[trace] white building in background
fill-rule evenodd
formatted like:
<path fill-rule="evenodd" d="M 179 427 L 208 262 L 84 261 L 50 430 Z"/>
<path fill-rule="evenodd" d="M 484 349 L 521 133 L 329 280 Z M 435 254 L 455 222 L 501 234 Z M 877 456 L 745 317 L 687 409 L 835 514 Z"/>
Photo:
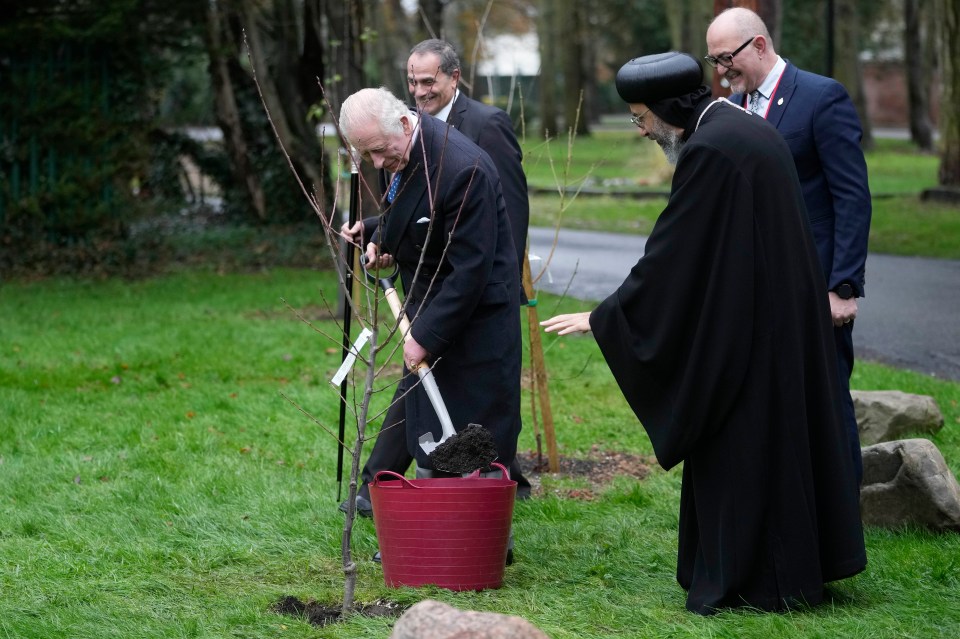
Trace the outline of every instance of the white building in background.
<path fill-rule="evenodd" d="M 503 34 L 484 39 L 480 53 L 480 60 L 477 71 L 480 76 L 500 76 L 505 77 L 538 75 L 540 67 L 540 60 L 538 38 L 536 33 L 531 32 L 523 34 Z"/>
<path fill-rule="evenodd" d="M 527 98 L 531 97 L 529 83 L 540 74 L 539 44 L 537 34 L 531 32 L 522 34 L 502 34 L 485 38 L 482 42 L 474 80 L 477 85 L 471 88 L 473 96 L 482 95 L 485 102 L 496 104 L 510 113 L 514 102 L 518 97 L 517 84 L 524 79 L 523 95 Z"/>

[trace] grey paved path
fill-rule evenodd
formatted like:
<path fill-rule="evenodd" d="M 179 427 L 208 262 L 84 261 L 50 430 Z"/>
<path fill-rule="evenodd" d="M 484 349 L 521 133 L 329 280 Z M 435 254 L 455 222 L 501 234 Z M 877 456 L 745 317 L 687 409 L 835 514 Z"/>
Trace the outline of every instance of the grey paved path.
<path fill-rule="evenodd" d="M 860 310 L 854 332 L 854 339 L 857 356 L 948 379 L 960 380 L 960 261 L 904 257 L 870 254 L 867 264 L 866 297 L 860 300 Z M 614 291 L 643 252 L 645 238 L 641 236 L 562 230 L 549 270 L 551 284 L 546 276 L 540 280 L 540 289 L 559 294 L 569 285 L 568 295 L 578 299 L 599 301 Z M 530 254 L 546 259 L 553 241 L 553 229 L 530 228 Z M 532 265 L 535 274 L 539 270 L 535 261 Z"/>

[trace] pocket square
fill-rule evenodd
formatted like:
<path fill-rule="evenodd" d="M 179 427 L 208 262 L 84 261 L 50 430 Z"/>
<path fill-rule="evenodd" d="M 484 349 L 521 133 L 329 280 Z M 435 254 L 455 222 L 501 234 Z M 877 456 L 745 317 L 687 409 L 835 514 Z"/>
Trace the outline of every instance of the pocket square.
<path fill-rule="evenodd" d="M 416 221 L 417 224 L 428 223 L 430 222 L 430 218 L 428 217 L 422 217 Z"/>

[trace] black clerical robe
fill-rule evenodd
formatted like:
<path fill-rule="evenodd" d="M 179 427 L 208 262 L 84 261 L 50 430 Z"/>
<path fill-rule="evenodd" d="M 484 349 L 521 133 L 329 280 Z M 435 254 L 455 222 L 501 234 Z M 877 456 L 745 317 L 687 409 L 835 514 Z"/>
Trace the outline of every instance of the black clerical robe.
<path fill-rule="evenodd" d="M 866 558 L 849 446 L 842 427 L 828 297 L 806 217 L 797 175 L 788 147 L 771 125 L 723 101 L 713 103 L 703 100 L 685 131 L 686 141 L 677 164 L 669 201 L 647 241 L 645 253 L 623 284 L 590 315 L 591 329 L 622 391 L 651 438 L 659 464 L 668 469 L 683 461 L 677 580 L 688 592 L 687 609 L 707 615 L 719 608 L 746 605 L 773 611 L 823 599 L 823 583 L 852 575 L 865 568 Z"/>

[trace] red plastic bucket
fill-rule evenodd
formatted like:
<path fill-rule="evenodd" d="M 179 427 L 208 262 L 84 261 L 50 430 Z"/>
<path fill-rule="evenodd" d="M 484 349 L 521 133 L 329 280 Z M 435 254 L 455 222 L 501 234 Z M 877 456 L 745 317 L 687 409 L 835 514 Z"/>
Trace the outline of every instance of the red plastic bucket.
<path fill-rule="evenodd" d="M 389 587 L 434 585 L 458 591 L 498 588 L 502 585 L 517 484 L 502 465 L 494 463 L 502 472 L 502 479 L 480 477 L 478 471 L 467 477 L 410 480 L 390 471 L 380 471 L 369 487 L 385 583 Z"/>

